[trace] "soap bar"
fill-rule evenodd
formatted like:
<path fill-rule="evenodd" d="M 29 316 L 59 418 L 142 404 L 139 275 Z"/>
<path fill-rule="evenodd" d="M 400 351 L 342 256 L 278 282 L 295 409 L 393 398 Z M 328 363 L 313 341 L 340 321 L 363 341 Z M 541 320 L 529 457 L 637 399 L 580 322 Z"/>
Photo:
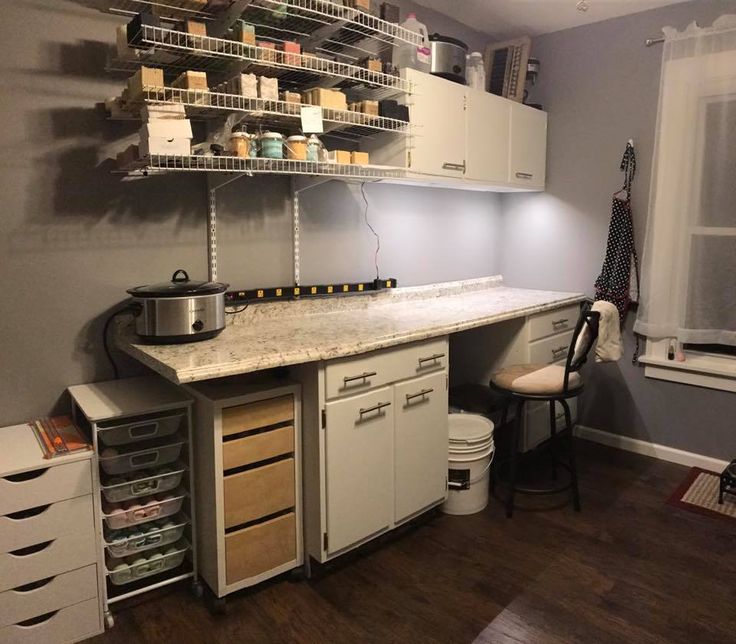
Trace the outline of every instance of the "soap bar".
<path fill-rule="evenodd" d="M 207 91 L 208 90 L 207 77 L 206 72 L 188 70 L 181 73 L 172 83 L 172 87 L 184 89 Z"/>
<path fill-rule="evenodd" d="M 293 66 L 299 66 L 301 63 L 301 47 L 298 43 L 290 41 L 284 41 L 283 45 L 284 57 L 284 63 Z"/>
<path fill-rule="evenodd" d="M 207 30 L 206 23 L 194 20 L 189 19 L 185 21 L 185 31 L 190 34 L 195 35 L 207 37 Z"/>
<path fill-rule="evenodd" d="M 350 154 L 350 162 L 354 164 L 361 165 L 369 165 L 369 153 L 365 152 L 353 151 Z"/>
<path fill-rule="evenodd" d="M 351 154 L 349 151 L 339 150 L 328 151 L 328 160 L 335 163 L 344 164 L 351 164 Z"/>
<path fill-rule="evenodd" d="M 278 79 L 261 76 L 258 79 L 258 94 L 260 98 L 268 100 L 278 100 L 279 96 L 278 83 Z"/>
<path fill-rule="evenodd" d="M 276 62 L 277 58 L 276 46 L 274 43 L 266 41 L 258 41 L 257 45 L 260 49 L 259 54 L 259 58 L 264 61 L 269 62 Z"/>
<path fill-rule="evenodd" d="M 241 21 L 237 23 L 235 30 L 235 39 L 244 44 L 255 46 L 256 44 L 256 34 L 254 25 Z"/>
<path fill-rule="evenodd" d="M 379 115 L 379 108 L 378 101 L 372 100 L 363 100 L 360 104 L 360 112 L 370 115 L 377 116 Z"/>
<path fill-rule="evenodd" d="M 150 92 L 159 88 L 163 91 L 164 85 L 164 79 L 163 70 L 159 68 L 151 68 L 143 66 L 132 76 L 128 80 L 129 99 L 134 99 L 144 92 Z"/>

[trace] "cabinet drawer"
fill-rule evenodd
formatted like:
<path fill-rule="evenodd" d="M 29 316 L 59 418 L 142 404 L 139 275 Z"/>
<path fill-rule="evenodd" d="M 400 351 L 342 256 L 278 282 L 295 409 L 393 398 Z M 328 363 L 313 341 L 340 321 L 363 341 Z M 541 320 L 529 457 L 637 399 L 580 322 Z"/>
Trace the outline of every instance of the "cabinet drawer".
<path fill-rule="evenodd" d="M 42 580 L 33 584 L 20 587 L 0 593 L 0 627 L 11 625 L 26 620 L 90 599 L 97 597 L 97 569 L 95 565 L 90 565 L 85 567 Z"/>
<path fill-rule="evenodd" d="M 38 623 L 21 623 L 0 628 L 0 641 L 4 644 L 56 644 L 79 641 L 85 639 L 101 632 L 101 628 L 98 599 L 87 600 L 46 615 L 33 621 Z"/>
<path fill-rule="evenodd" d="M 225 528 L 229 528 L 293 507 L 295 503 L 295 462 L 292 457 L 269 465 L 224 477 Z"/>
<path fill-rule="evenodd" d="M 570 330 L 574 330 L 580 312 L 580 308 L 577 304 L 567 307 L 550 311 L 530 317 L 529 322 L 529 342 L 533 341 Z"/>
<path fill-rule="evenodd" d="M 53 539 L 63 534 L 85 530 L 94 531 L 92 494 L 75 498 L 0 517 L 0 553 L 4 553 L 33 544 L 39 543 Z"/>
<path fill-rule="evenodd" d="M 50 503 L 85 495 L 91 494 L 91 468 L 89 459 L 77 462 L 54 466 L 8 477 L 0 478 L 0 516 Z"/>
<path fill-rule="evenodd" d="M 557 335 L 546 339 L 530 343 L 529 348 L 529 359 L 531 363 L 538 364 L 550 364 L 565 360 L 567 356 L 567 352 L 572 338 L 573 332 L 571 331 L 566 333 Z"/>
<path fill-rule="evenodd" d="M 367 391 L 374 388 L 427 373 L 446 369 L 448 364 L 448 342 L 446 337 L 440 338 L 373 352 L 354 357 L 329 362 L 325 367 L 326 398 L 330 399 Z"/>
<path fill-rule="evenodd" d="M 294 426 L 289 426 L 270 431 L 259 433 L 241 438 L 223 442 L 223 469 L 226 470 L 254 463 L 285 454 L 294 452 Z"/>
<path fill-rule="evenodd" d="M 294 408 L 293 395 L 288 395 L 277 397 L 237 406 L 222 409 L 222 430 L 223 436 L 228 436 L 233 434 L 287 422 L 294 421 Z"/>
<path fill-rule="evenodd" d="M 55 539 L 26 547 L 22 550 L 15 550 L 11 552 L 0 554 L 0 592 L 85 566 L 94 563 L 96 559 L 95 548 L 95 534 L 93 530 L 81 526 L 78 531 L 59 536 Z"/>
<path fill-rule="evenodd" d="M 245 579 L 256 576 L 296 559 L 296 525 L 294 513 L 290 513 L 265 522 L 225 535 L 226 561 L 226 576 L 227 584 L 233 584 Z"/>

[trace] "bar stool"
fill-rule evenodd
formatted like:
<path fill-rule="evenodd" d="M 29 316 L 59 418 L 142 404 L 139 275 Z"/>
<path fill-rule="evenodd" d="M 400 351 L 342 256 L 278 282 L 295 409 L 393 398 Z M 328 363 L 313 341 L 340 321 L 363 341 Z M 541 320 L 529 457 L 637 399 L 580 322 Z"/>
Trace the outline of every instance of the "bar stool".
<path fill-rule="evenodd" d="M 510 404 L 516 404 L 516 416 L 512 425 L 510 466 L 508 481 L 499 480 L 509 486 L 506 501 L 506 517 L 511 518 L 513 514 L 515 493 L 538 495 L 556 494 L 571 488 L 574 510 L 580 512 L 580 505 L 570 409 L 567 400 L 580 394 L 583 390 L 583 381 L 579 371 L 586 362 L 588 354 L 598 335 L 600 313 L 591 311 L 591 304 L 587 301 L 583 306 L 572 337 L 564 367 L 560 365 L 526 364 L 509 366 L 493 374 L 490 385 L 493 390 L 505 396 L 506 402 L 503 412 L 501 427 L 505 426 Z M 557 465 L 567 469 L 570 475 L 570 481 L 564 485 L 545 488 L 527 488 L 516 485 L 517 467 L 519 456 L 519 442 L 523 418 L 524 404 L 529 401 L 541 401 L 549 403 L 550 429 L 550 448 L 553 464 L 552 476 L 555 480 Z M 559 434 L 556 429 L 555 406 L 559 402 L 563 408 L 565 417 L 565 427 Z M 557 453 L 566 451 L 567 462 L 558 459 Z"/>

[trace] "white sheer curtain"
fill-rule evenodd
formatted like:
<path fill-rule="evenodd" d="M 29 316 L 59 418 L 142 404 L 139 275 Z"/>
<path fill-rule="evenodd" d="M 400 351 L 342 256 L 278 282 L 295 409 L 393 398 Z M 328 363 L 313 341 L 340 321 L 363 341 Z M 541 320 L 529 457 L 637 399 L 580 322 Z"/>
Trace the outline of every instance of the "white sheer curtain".
<path fill-rule="evenodd" d="M 646 238 L 643 257 L 639 309 L 634 331 L 651 338 L 677 338 L 680 342 L 736 345 L 736 14 L 720 17 L 710 28 L 700 28 L 694 22 L 681 34 L 671 28 L 664 28 L 665 36 L 653 170 Z"/>

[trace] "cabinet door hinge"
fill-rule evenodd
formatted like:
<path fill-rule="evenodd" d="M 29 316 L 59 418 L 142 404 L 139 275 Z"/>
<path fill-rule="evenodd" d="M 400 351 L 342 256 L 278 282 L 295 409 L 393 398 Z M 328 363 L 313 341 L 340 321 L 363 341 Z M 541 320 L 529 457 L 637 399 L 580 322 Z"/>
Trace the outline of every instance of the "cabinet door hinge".
<path fill-rule="evenodd" d="M 324 430 L 326 427 L 326 411 L 324 408 L 321 412 L 321 425 Z"/>
<path fill-rule="evenodd" d="M 328 549 L 328 534 L 325 532 L 323 535 L 323 549 L 326 553 Z"/>

